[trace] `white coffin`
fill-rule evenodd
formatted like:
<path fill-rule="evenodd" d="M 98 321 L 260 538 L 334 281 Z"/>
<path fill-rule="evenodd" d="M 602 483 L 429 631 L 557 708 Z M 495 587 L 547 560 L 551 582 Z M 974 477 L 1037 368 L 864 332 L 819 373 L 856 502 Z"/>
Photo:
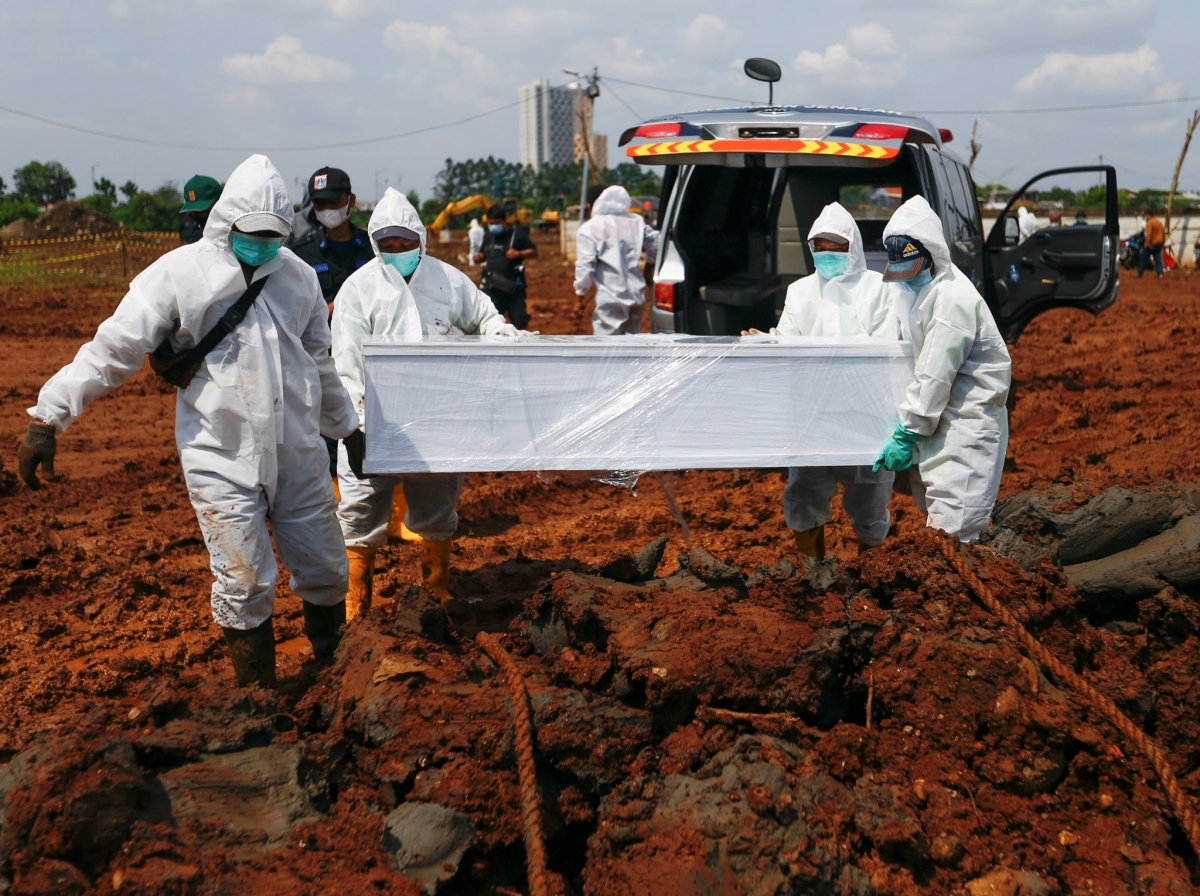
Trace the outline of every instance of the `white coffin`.
<path fill-rule="evenodd" d="M 512 338 L 452 337 L 416 343 L 364 339 L 366 472 L 373 474 L 539 470 L 657 470 L 869 464 L 897 425 L 897 410 L 912 373 L 912 347 L 906 342 L 875 340 L 846 342 L 809 338 L 767 337 L 733 338 L 641 335 L 624 337 L 567 336 Z"/>

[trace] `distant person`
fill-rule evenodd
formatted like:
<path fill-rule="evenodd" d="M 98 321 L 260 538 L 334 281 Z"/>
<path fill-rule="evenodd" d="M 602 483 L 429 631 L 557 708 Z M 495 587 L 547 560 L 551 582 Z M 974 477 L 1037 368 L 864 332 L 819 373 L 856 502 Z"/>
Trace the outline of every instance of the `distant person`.
<path fill-rule="evenodd" d="M 1019 239 L 1023 241 L 1030 237 L 1039 227 L 1039 223 L 1037 218 L 1029 209 L 1021 205 L 1018 209 L 1018 217 Z"/>
<path fill-rule="evenodd" d="M 1052 209 L 1049 213 L 1048 217 L 1049 221 L 1048 227 L 1063 227 L 1062 215 L 1060 211 L 1056 209 Z"/>
<path fill-rule="evenodd" d="M 213 178 L 202 175 L 195 175 L 186 182 L 184 190 L 184 202 L 180 209 L 181 219 L 179 233 L 181 240 L 188 244 L 196 242 L 201 238 L 211 210 L 222 191 L 221 184 Z"/>
<path fill-rule="evenodd" d="M 900 338 L 892 307 L 892 288 L 884 284 L 881 274 L 867 269 L 861 235 L 854 218 L 837 202 L 827 205 L 811 227 L 808 237 L 816 271 L 788 286 L 785 305 L 776 331 L 781 335 L 850 338 L 865 336 L 894 339 Z M 884 542 L 890 527 L 889 503 L 895 473 L 866 466 L 792 468 L 783 495 L 784 516 L 800 554 L 821 559 L 825 556 L 824 530 L 831 517 L 830 502 L 842 484 L 842 504 L 856 533 L 860 553 Z"/>
<path fill-rule="evenodd" d="M 293 247 L 295 254 L 312 266 L 316 274 L 331 315 L 337 292 L 348 277 L 374 257 L 367 232 L 351 223 L 350 217 L 356 202 L 349 176 L 342 169 L 323 167 L 312 174 L 307 183 L 307 191 L 318 226 L 314 228 Z"/>
<path fill-rule="evenodd" d="M 916 474 L 909 477 L 916 506 L 927 514 L 927 526 L 971 542 L 988 529 L 1002 474 L 1008 436 L 1006 403 L 1011 381 L 1011 359 L 988 306 L 971 280 L 952 263 L 941 221 L 923 197 L 917 196 L 902 204 L 883 230 L 888 258 L 883 280 L 894 283 L 893 302 L 902 338 L 914 344 L 914 375 L 898 410 L 899 423 L 873 466 L 898 472 L 915 466 Z"/>
<path fill-rule="evenodd" d="M 278 574 L 274 550 L 291 573 L 290 591 L 303 601 L 304 630 L 318 659 L 331 660 L 344 624 L 347 570 L 321 436 L 353 439 L 359 431 L 355 407 L 335 371 L 327 310 L 311 268 L 281 246 L 291 227 L 294 209 L 281 176 L 267 157 L 254 154 L 233 171 L 199 241 L 168 252 L 137 276 L 115 311 L 77 355 L 42 387 L 18 459 L 20 475 L 31 488 L 38 488 L 38 465 L 52 478 L 57 434 L 66 431 L 90 403 L 132 378 L 152 354 L 152 363 L 177 362 L 184 372 L 168 381 L 177 386 L 174 430 L 184 481 L 210 556 L 212 613 L 228 644 L 238 685 L 276 686 L 275 639 L 272 620 Z M 197 358 L 191 351 L 213 333 L 218 341 Z M 245 312 L 236 322 L 226 316 L 232 309 Z"/>
<path fill-rule="evenodd" d="M 1200 269 L 1200 234 L 1198 234 L 1193 247 L 1193 260 L 1194 266 L 1198 269 Z"/>
<path fill-rule="evenodd" d="M 1074 226 L 1087 226 L 1088 222 L 1084 211 L 1080 210 L 1077 211 Z"/>
<path fill-rule="evenodd" d="M 1163 277 L 1163 264 L 1162 255 L 1165 242 L 1165 229 L 1161 221 L 1151 212 L 1147 209 L 1144 213 L 1144 240 L 1140 255 L 1137 273 L 1137 277 L 1141 278 L 1152 256 L 1154 261 L 1156 275 L 1159 280 Z"/>
<path fill-rule="evenodd" d="M 472 260 L 484 266 L 481 288 L 502 315 L 506 314 L 513 325 L 519 329 L 526 328 L 530 320 L 526 307 L 526 283 L 524 261 L 537 257 L 538 252 L 525 227 L 507 222 L 507 213 L 503 206 L 497 204 L 490 207 L 485 215 L 486 227 L 480 249 L 472 255 Z"/>
<path fill-rule="evenodd" d="M 484 227 L 483 229 L 478 218 L 473 218 L 470 222 L 468 230 L 468 239 L 469 243 L 468 252 L 468 257 L 472 265 L 478 264 L 475 260 L 475 256 L 480 253 L 485 233 Z"/>
<path fill-rule="evenodd" d="M 644 252 L 647 267 L 653 269 L 660 236 L 638 213 L 630 212 L 631 196 L 622 186 L 592 187 L 588 192 L 586 205 L 591 217 L 578 230 L 574 288 L 579 300 L 577 314 L 582 315 L 588 291 L 595 285 L 595 305 L 592 317 L 593 335 L 638 334 L 646 299 L 646 282 L 638 263 Z"/>

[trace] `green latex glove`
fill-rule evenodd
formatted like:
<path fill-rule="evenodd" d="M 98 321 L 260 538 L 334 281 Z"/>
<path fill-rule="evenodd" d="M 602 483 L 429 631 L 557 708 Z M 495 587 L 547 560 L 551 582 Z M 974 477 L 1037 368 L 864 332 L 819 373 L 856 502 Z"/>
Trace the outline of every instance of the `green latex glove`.
<path fill-rule="evenodd" d="M 898 424 L 895 431 L 884 446 L 879 456 L 872 467 L 873 472 L 878 472 L 881 466 L 892 472 L 908 470 L 913 465 L 913 447 L 919 439 L 919 435 L 908 430 L 902 425 Z"/>

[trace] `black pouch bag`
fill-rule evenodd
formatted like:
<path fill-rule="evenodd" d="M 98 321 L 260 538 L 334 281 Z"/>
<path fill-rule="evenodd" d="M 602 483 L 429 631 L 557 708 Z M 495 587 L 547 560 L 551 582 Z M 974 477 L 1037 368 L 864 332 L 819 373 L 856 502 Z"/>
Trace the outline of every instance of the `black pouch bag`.
<path fill-rule="evenodd" d="M 147 356 L 152 370 L 170 384 L 179 388 L 187 388 L 206 355 L 241 323 L 249 309 L 261 292 L 270 275 L 253 283 L 226 311 L 214 327 L 192 348 L 177 352 L 172 349 L 169 340 L 164 340 L 152 353 Z"/>

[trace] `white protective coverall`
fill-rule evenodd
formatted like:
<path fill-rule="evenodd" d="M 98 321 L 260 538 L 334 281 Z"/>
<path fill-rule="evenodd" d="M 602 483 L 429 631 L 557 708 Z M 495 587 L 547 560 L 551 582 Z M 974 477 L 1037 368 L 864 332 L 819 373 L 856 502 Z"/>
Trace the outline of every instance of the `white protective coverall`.
<path fill-rule="evenodd" d="M 312 268 L 283 247 L 274 259 L 254 270 L 253 281 L 271 277 L 241 323 L 206 356 L 188 387 L 177 390 L 175 433 L 184 477 L 209 553 L 214 582 L 210 596 L 214 620 L 221 627 L 245 630 L 257 627 L 272 615 L 278 572 L 268 531 L 269 520 L 280 556 L 291 573 L 290 588 L 299 598 L 317 605 L 333 606 L 345 599 L 348 561 L 340 546 L 333 494 L 329 484 L 327 450 L 320 437 L 343 438 L 358 424 L 353 405 L 334 369 L 325 301 Z M 65 431 L 90 402 L 125 382 L 142 368 L 146 356 L 167 338 L 176 352 L 199 342 L 248 286 L 228 240 L 232 226 L 247 214 L 269 212 L 290 226 L 294 212 L 284 182 L 268 158 L 254 154 L 235 169 L 210 214 L 201 241 L 172 250 L 137 276 L 116 310 L 71 362 L 45 384 L 30 415 Z"/>
<path fill-rule="evenodd" d="M 1022 206 L 1018 208 L 1018 221 L 1019 239 L 1023 241 L 1033 235 L 1039 228 L 1040 224 L 1036 216 L 1027 208 Z"/>
<path fill-rule="evenodd" d="M 638 264 L 641 254 L 645 254 L 647 268 L 654 268 L 660 235 L 638 215 L 629 211 L 632 200 L 627 190 L 620 186 L 611 186 L 602 192 L 593 205 L 591 217 L 578 230 L 574 290 L 581 298 L 595 284 L 595 308 L 592 319 L 594 335 L 618 335 L 639 333 L 645 301 L 646 282 Z"/>
<path fill-rule="evenodd" d="M 847 273 L 829 281 L 817 272 L 794 282 L 788 288 L 785 307 L 776 331 L 781 335 L 849 338 L 863 336 L 892 339 L 900 338 L 892 307 L 891 291 L 878 272 L 867 270 L 860 231 L 853 217 L 837 202 L 826 206 L 809 231 L 808 239 L 831 234 L 849 242 Z M 844 488 L 843 505 L 860 540 L 873 547 L 884 542 L 890 526 L 888 506 L 895 474 L 883 469 L 873 473 L 869 465 L 857 467 L 808 467 L 791 469 L 783 497 L 784 518 L 789 528 L 800 533 L 826 524 L 831 517 L 830 500 L 836 495 L 839 481 Z"/>
<path fill-rule="evenodd" d="M 912 489 L 918 508 L 927 513 L 927 524 L 967 541 L 976 538 L 987 529 L 1000 484 L 1008 437 L 1006 402 L 1011 380 L 1011 358 L 987 305 L 969 278 L 952 264 L 941 221 L 923 197 L 914 197 L 898 209 L 887 225 L 883 236 L 902 235 L 914 237 L 931 253 L 936 276 L 918 295 L 894 285 L 892 297 L 902 336 L 914 345 L 914 377 L 899 408 L 899 424 L 923 437 L 915 444 Z"/>
<path fill-rule="evenodd" d="M 468 232 L 469 247 L 468 250 L 468 265 L 475 266 L 474 256 L 481 251 L 486 231 L 481 225 L 479 219 L 475 218 L 470 221 Z"/>
<path fill-rule="evenodd" d="M 352 273 L 338 292 L 332 321 L 334 362 L 362 423 L 364 408 L 364 368 L 361 347 L 364 336 L 387 336 L 406 341 L 421 341 L 424 335 L 517 335 L 520 331 L 505 321 L 485 294 L 461 271 L 425 253 L 427 234 L 415 208 L 401 192 L 389 187 L 374 210 L 367 227 L 377 257 Z M 457 525 L 456 503 L 463 484 L 463 475 L 422 474 L 402 477 L 380 476 L 359 480 L 350 469 L 345 447 L 340 447 L 338 468 L 341 499 L 337 512 L 346 546 L 379 547 L 386 543 L 393 488 L 402 481 L 407 505 L 406 526 L 425 539 L 438 542 L 452 537 Z M 391 226 L 401 226 L 419 234 L 422 258 L 407 284 L 399 272 L 381 261 L 374 233 Z"/>

